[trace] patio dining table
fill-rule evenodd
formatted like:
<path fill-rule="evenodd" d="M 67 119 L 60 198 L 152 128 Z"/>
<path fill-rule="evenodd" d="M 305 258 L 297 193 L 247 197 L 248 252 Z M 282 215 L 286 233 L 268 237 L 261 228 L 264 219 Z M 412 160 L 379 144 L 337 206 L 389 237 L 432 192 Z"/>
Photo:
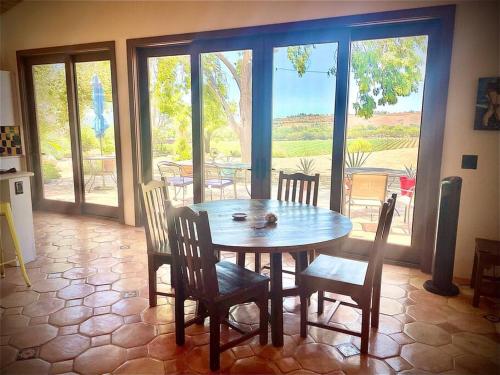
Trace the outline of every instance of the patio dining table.
<path fill-rule="evenodd" d="M 208 211 L 213 245 L 218 250 L 240 253 L 270 253 L 271 301 L 271 330 L 272 342 L 274 346 L 283 346 L 283 297 L 289 295 L 297 295 L 297 288 L 291 291 L 283 289 L 282 272 L 282 253 L 290 253 L 307 254 L 306 251 L 326 249 L 347 237 L 353 227 L 349 218 L 330 210 L 299 203 L 262 199 L 212 201 L 189 206 L 196 211 Z M 274 224 L 265 224 L 264 217 L 267 212 L 272 212 L 277 215 L 278 221 Z M 247 213 L 247 219 L 243 221 L 236 221 L 232 219 L 232 214 L 238 212 Z"/>

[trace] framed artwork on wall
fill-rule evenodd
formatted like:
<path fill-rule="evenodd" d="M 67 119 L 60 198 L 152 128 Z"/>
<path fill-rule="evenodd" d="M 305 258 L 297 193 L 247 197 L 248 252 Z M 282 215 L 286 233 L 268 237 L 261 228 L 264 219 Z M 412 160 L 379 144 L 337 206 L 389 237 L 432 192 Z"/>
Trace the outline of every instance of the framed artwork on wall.
<path fill-rule="evenodd" d="M 490 77 L 488 78 L 479 78 L 478 89 L 476 104 L 476 111 L 474 123 L 474 130 L 500 130 L 500 77 Z"/>

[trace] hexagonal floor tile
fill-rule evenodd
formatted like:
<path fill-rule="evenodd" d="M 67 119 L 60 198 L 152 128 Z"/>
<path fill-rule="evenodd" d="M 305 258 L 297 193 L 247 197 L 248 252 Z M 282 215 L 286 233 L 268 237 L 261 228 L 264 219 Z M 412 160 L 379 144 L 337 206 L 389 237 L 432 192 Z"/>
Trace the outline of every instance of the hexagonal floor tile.
<path fill-rule="evenodd" d="M 350 357 L 343 361 L 342 366 L 342 370 L 347 374 L 352 375 L 383 374 L 388 374 L 392 373 L 390 368 L 384 361 L 369 357 L 357 355 L 357 356 Z"/>
<path fill-rule="evenodd" d="M 32 317 L 38 317 L 48 315 L 59 310 L 64 307 L 64 300 L 56 298 L 43 298 L 45 299 L 40 299 L 36 302 L 27 306 L 23 310 L 23 314 Z"/>
<path fill-rule="evenodd" d="M 26 375 L 34 375 L 49 374 L 50 364 L 47 362 L 37 358 L 38 359 L 32 359 L 14 362 L 7 367 L 2 370 L 2 375 L 17 375 L 21 374 Z"/>
<path fill-rule="evenodd" d="M 112 271 L 114 272 L 121 273 L 132 273 L 139 272 L 145 269 L 145 265 L 140 263 L 132 262 L 122 262 L 112 267 Z"/>
<path fill-rule="evenodd" d="M 10 344 L 20 349 L 34 347 L 39 346 L 47 342 L 57 336 L 57 328 L 51 325 L 47 324 L 39 324 L 41 325 L 30 326 L 26 328 L 22 331 L 11 337 Z"/>
<path fill-rule="evenodd" d="M 112 335 L 112 343 L 123 347 L 128 348 L 144 345 L 151 341 L 155 335 L 155 326 L 144 323 L 136 323 L 124 325 L 116 330 Z"/>
<path fill-rule="evenodd" d="M 97 285 L 101 285 L 110 284 L 120 279 L 120 275 L 116 273 L 110 272 L 99 272 L 99 273 L 92 275 L 87 278 L 87 283 L 90 284 Z"/>
<path fill-rule="evenodd" d="M 3 294 L 1 299 L 0 297 L 0 306 L 5 308 L 9 308 L 29 305 L 38 299 L 39 294 L 32 291 L 23 291 L 21 292 L 16 292 L 3 297 Z"/>
<path fill-rule="evenodd" d="M 57 278 L 55 279 L 48 279 L 37 281 L 32 287 L 32 289 L 36 291 L 41 293 L 53 291 L 56 291 L 65 287 L 69 285 L 70 284 L 69 280 L 66 280 L 61 278 Z"/>
<path fill-rule="evenodd" d="M 210 372 L 209 367 L 209 346 L 207 345 L 195 347 L 189 351 L 186 355 L 185 359 L 192 373 L 194 371 L 198 373 L 206 373 Z M 224 371 L 233 365 L 235 358 L 231 351 L 225 351 L 220 354 L 220 367 L 221 371 Z"/>
<path fill-rule="evenodd" d="M 130 360 L 121 365 L 116 371 L 115 369 L 114 374 L 118 374 L 123 375 L 127 374 L 132 375 L 140 374 L 159 375 L 164 375 L 164 367 L 163 362 L 155 359 L 149 358 L 139 358 L 137 359 Z"/>
<path fill-rule="evenodd" d="M 113 314 L 104 314 L 90 318 L 80 325 L 80 332 L 86 335 L 91 336 L 97 336 L 111 333 L 123 324 L 123 317 Z"/>
<path fill-rule="evenodd" d="M 23 330 L 24 328 L 28 326 L 29 318 L 23 315 L 6 315 L 2 317 L 1 322 L 0 329 L 1 335 L 11 335 Z"/>
<path fill-rule="evenodd" d="M 485 336 L 466 332 L 458 333 L 452 335 L 452 343 L 458 347 L 466 351 L 489 358 L 498 358 L 499 348 L 498 344 L 494 341 Z"/>
<path fill-rule="evenodd" d="M 438 326 L 422 322 L 413 322 L 405 325 L 404 332 L 416 341 L 422 343 L 435 346 L 439 346 L 447 344 L 451 342 L 451 335 L 447 332 Z"/>
<path fill-rule="evenodd" d="M 50 362 L 58 362 L 73 359 L 87 349 L 90 345 L 90 338 L 77 334 L 69 335 L 59 336 L 42 346 L 39 357 Z"/>
<path fill-rule="evenodd" d="M 0 347 L 0 368 L 3 368 L 16 360 L 18 350 L 11 346 L 3 345 L 1 346 Z"/>
<path fill-rule="evenodd" d="M 57 312 L 50 315 L 49 319 L 49 323 L 59 326 L 66 326 L 71 325 L 78 324 L 84 321 L 92 315 L 92 310 L 90 307 L 82 306 L 72 306 L 60 310 Z"/>
<path fill-rule="evenodd" d="M 126 361 L 126 349 L 112 345 L 105 345 L 102 346 L 91 348 L 78 356 L 74 361 L 74 369 L 80 373 L 89 374 L 99 374 L 110 373 Z"/>
<path fill-rule="evenodd" d="M 272 367 L 273 363 L 264 360 L 258 357 L 254 357 L 250 358 L 245 358 L 237 360 L 231 367 L 229 370 L 229 373 L 234 374 L 275 374 L 280 373 L 276 369 Z"/>
<path fill-rule="evenodd" d="M 162 305 L 150 308 L 143 312 L 143 321 L 152 324 L 165 324 L 169 323 L 174 322 L 174 307 L 171 305 Z"/>
<path fill-rule="evenodd" d="M 453 362 L 451 357 L 443 351 L 435 347 L 419 343 L 404 345 L 401 351 L 401 356 L 408 362 L 416 368 L 420 370 L 432 372 L 443 372 L 453 368 Z"/>
<path fill-rule="evenodd" d="M 99 291 L 101 292 L 96 292 L 84 298 L 84 305 L 91 307 L 99 307 L 111 305 L 118 301 L 120 298 L 120 293 L 115 291 Z"/>
<path fill-rule="evenodd" d="M 407 314 L 409 315 L 417 321 L 425 322 L 433 324 L 438 324 L 446 322 L 448 316 L 438 307 L 430 305 L 419 304 L 417 305 L 407 306 Z"/>
<path fill-rule="evenodd" d="M 191 340 L 187 336 L 184 346 L 177 346 L 175 340 L 175 334 L 170 334 L 160 335 L 153 339 L 148 345 L 148 350 L 151 356 L 158 359 L 162 360 L 166 360 L 173 359 L 177 356 L 187 353 L 192 346 Z"/>
<path fill-rule="evenodd" d="M 75 267 L 63 273 L 63 277 L 67 279 L 80 279 L 85 278 L 96 273 L 98 271 L 94 268 L 88 267 Z"/>
<path fill-rule="evenodd" d="M 368 353 L 373 356 L 381 359 L 395 356 L 399 354 L 400 347 L 399 344 L 389 337 L 383 334 L 372 331 L 370 334 L 369 344 L 368 349 Z M 359 337 L 353 337 L 353 343 L 359 350 L 361 347 L 361 341 Z"/>
<path fill-rule="evenodd" d="M 457 313 L 449 317 L 448 322 L 452 325 L 463 331 L 481 334 L 487 334 L 495 332 L 495 327 L 493 323 L 487 320 L 482 316 L 461 313 Z"/>
<path fill-rule="evenodd" d="M 112 312 L 123 316 L 136 315 L 142 313 L 149 306 L 149 302 L 146 298 L 136 297 L 131 298 L 123 299 L 113 304 L 112 308 Z"/>
<path fill-rule="evenodd" d="M 69 263 L 64 263 L 58 262 L 56 263 L 50 263 L 45 265 L 40 268 L 41 272 L 46 273 L 57 273 L 64 272 L 72 268 L 74 266 L 73 265 Z"/>
<path fill-rule="evenodd" d="M 458 356 L 454 359 L 455 364 L 455 368 L 460 372 L 475 374 L 498 374 L 500 370 L 500 365 L 488 360 L 481 356 L 469 354 Z"/>
<path fill-rule="evenodd" d="M 75 284 L 66 287 L 58 291 L 57 296 L 66 300 L 83 298 L 89 295 L 94 292 L 94 287 L 90 285 L 86 284 Z"/>
<path fill-rule="evenodd" d="M 142 288 L 146 285 L 146 281 L 144 278 L 136 277 L 131 277 L 133 278 L 120 279 L 122 280 L 117 281 L 112 284 L 112 289 L 119 291 L 131 291 L 138 290 Z"/>
<path fill-rule="evenodd" d="M 298 346 L 295 352 L 294 357 L 304 369 L 319 373 L 323 373 L 340 370 L 343 358 L 339 352 L 334 348 L 328 345 L 315 343 L 309 343 Z"/>

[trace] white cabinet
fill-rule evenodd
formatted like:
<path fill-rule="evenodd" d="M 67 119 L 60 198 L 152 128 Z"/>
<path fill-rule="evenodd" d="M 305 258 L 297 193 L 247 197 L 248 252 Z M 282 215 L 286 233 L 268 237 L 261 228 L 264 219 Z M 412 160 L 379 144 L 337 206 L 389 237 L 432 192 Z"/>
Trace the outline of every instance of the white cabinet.
<path fill-rule="evenodd" d="M 0 175 L 0 200 L 6 202 L 10 202 L 13 214 L 16 229 L 21 245 L 21 249 L 25 264 L 36 259 L 36 254 L 31 197 L 30 177 L 34 174 L 30 172 L 17 172 Z M 0 225 L 0 240 L 4 251 L 5 259 L 12 259 L 14 256 L 14 248 L 4 217 Z M 16 183 L 21 184 L 23 192 L 16 194 Z"/>

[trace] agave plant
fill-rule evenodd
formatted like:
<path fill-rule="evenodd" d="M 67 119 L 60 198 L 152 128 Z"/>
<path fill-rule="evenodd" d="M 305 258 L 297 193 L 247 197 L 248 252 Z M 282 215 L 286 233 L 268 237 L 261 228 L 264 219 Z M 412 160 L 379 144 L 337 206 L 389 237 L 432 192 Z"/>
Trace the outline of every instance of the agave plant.
<path fill-rule="evenodd" d="M 366 162 L 372 152 L 372 147 L 370 143 L 364 140 L 357 140 L 350 143 L 347 148 L 347 156 L 345 161 L 348 168 L 358 168 L 363 166 Z"/>
<path fill-rule="evenodd" d="M 416 168 L 414 168 L 412 164 L 410 166 L 406 166 L 405 164 L 405 172 L 407 177 L 411 179 L 417 178 L 416 177 Z"/>
<path fill-rule="evenodd" d="M 314 159 L 308 158 L 301 158 L 300 157 L 299 162 L 296 166 L 297 170 L 307 175 L 313 174 L 315 162 Z"/>

